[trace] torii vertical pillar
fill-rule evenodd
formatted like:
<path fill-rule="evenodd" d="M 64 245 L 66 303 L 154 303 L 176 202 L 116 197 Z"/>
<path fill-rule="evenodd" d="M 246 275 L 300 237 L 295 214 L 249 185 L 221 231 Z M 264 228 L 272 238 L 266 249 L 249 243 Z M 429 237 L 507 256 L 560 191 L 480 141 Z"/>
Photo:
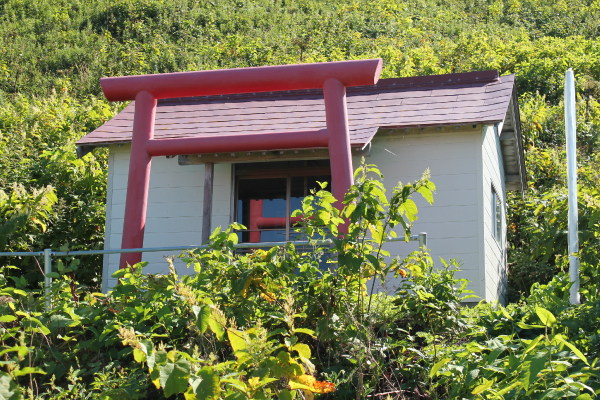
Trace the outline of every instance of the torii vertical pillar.
<path fill-rule="evenodd" d="M 135 108 L 131 150 L 124 221 L 122 241 L 122 249 L 143 247 L 151 164 L 151 157 L 145 150 L 146 143 L 153 139 L 155 115 L 157 100 L 145 90 L 137 94 L 135 98 Z M 120 268 L 140 262 L 142 258 L 142 253 L 121 253 Z"/>
<path fill-rule="evenodd" d="M 329 132 L 329 142 L 328 146 L 330 159 L 332 184 L 332 193 L 336 200 L 336 208 L 341 211 L 344 208 L 342 202 L 347 191 L 353 184 L 353 171 L 349 132 L 346 98 L 346 88 L 338 79 L 331 78 L 326 81 L 323 87 L 325 104 L 327 129 Z M 340 233 L 347 233 L 348 225 L 344 224 L 339 229 Z"/>

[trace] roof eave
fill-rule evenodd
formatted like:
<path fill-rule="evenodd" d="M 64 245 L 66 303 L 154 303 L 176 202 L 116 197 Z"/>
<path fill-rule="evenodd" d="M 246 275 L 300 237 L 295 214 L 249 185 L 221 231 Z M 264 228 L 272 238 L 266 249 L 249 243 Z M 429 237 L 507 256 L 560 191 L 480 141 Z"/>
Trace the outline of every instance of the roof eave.
<path fill-rule="evenodd" d="M 514 86 L 501 133 L 499 132 L 500 136 L 501 148 L 503 159 L 506 191 L 519 191 L 524 192 L 527 188 L 527 177 L 524 152 L 517 93 L 516 86 Z M 510 165 L 506 160 L 514 160 Z"/>

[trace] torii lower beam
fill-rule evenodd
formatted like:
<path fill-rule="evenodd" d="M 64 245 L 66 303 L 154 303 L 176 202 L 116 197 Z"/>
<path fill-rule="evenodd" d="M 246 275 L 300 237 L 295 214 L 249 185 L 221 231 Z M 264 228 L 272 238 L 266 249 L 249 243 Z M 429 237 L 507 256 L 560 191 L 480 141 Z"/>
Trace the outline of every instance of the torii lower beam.
<path fill-rule="evenodd" d="M 122 242 L 122 248 L 143 248 L 149 182 L 152 157 L 194 153 L 201 154 L 242 151 L 300 149 L 320 147 L 328 147 L 331 161 L 332 193 L 338 201 L 336 205 L 339 209 L 345 193 L 353 183 L 353 175 L 346 102 L 346 86 L 375 85 L 381 73 L 382 59 L 337 62 L 235 69 L 103 78 L 100 83 L 108 101 L 136 100 Z M 320 89 L 324 91 L 326 119 L 326 129 L 308 131 L 265 133 L 198 138 L 153 139 L 157 99 L 167 98 L 307 89 Z M 121 254 L 119 269 L 141 261 L 142 253 Z"/>

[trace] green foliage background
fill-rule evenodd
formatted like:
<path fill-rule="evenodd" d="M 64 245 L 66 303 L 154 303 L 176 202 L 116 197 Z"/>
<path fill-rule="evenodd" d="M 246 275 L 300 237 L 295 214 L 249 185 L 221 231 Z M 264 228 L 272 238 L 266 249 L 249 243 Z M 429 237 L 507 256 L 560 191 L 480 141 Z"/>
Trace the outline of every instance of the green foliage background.
<path fill-rule="evenodd" d="M 272 379 L 289 379 L 276 366 L 286 365 L 271 346 L 285 346 L 284 353 L 313 360 L 318 378 L 336 383 L 337 391 L 321 398 L 355 398 L 399 387 L 409 395 L 437 398 L 548 398 L 569 397 L 585 399 L 598 390 L 599 309 L 600 209 L 598 138 L 600 131 L 600 0 L 416 0 L 412 1 L 228 0 L 0 0 L 0 251 L 39 250 L 47 247 L 96 248 L 103 247 L 107 152 L 99 148 L 79 161 L 73 142 L 114 116 L 125 104 L 108 104 L 100 93 L 99 80 L 103 76 L 126 75 L 380 57 L 384 59 L 383 78 L 495 69 L 517 77 L 528 174 L 529 191 L 509 196 L 509 273 L 511 301 L 521 301 L 506 308 L 485 304 L 472 311 L 459 308 L 460 295 L 454 273 L 456 263 L 436 272 L 425 254 L 384 268 L 402 267 L 411 272 L 413 288 L 400 296 L 362 296 L 365 276 L 386 275 L 374 249 L 337 243 L 344 274 L 317 279 L 321 271 L 293 249 L 274 249 L 261 259 L 249 257 L 233 258 L 228 231 L 213 235 L 214 251 L 196 253 L 189 259 L 199 274 L 182 283 L 173 271 L 167 276 L 144 276 L 133 270 L 108 298 L 98 292 L 101 257 L 90 257 L 58 263 L 53 290 L 54 308 L 46 313 L 37 285 L 42 275 L 32 259 L 0 260 L 0 317 L 2 368 L 0 375 L 0 396 L 17 398 L 40 381 L 40 396 L 51 398 L 163 398 L 178 392 L 178 398 L 203 398 L 203 386 L 188 387 L 188 378 L 207 384 L 219 374 L 221 388 L 235 398 L 249 398 L 282 388 L 272 380 L 257 391 L 237 388 L 231 377 L 265 379 L 265 364 Z M 566 268 L 566 188 L 562 92 L 564 72 L 571 67 L 577 80 L 582 282 L 583 305 L 571 308 L 567 301 L 569 284 L 559 271 Z M 225 330 L 255 332 L 244 350 L 214 322 L 212 301 L 226 314 Z M 358 191 L 366 208 L 376 205 L 377 184 L 367 182 Z M 287 298 L 296 298 L 299 309 L 285 308 Z M 297 273 L 291 257 L 305 268 Z M 293 396 L 282 389 L 279 399 Z M 385 231 L 384 217 L 376 228 Z M 278 292 L 277 302 L 267 300 Z"/>
<path fill-rule="evenodd" d="M 46 247 L 95 248 L 102 247 L 106 160 L 106 153 L 100 149 L 78 161 L 74 156 L 74 141 L 112 117 L 124 104 L 107 104 L 100 91 L 99 77 L 108 76 L 380 57 L 384 59 L 383 78 L 493 69 L 517 75 L 530 188 L 524 196 L 511 196 L 509 232 L 512 300 L 518 299 L 537 280 L 548 281 L 564 263 L 560 260 L 566 253 L 562 229 L 567 219 L 551 224 L 546 216 L 560 214 L 560 201 L 539 200 L 564 196 L 564 169 L 559 162 L 563 156 L 562 88 L 564 72 L 571 66 L 577 78 L 582 186 L 597 187 L 597 144 L 600 115 L 598 100 L 600 89 L 600 1 L 503 0 L 466 2 L 458 0 L 376 1 L 256 0 L 252 1 L 120 0 L 113 1 L 1 0 L 0 7 L 0 189 L 11 196 L 14 184 L 22 184 L 28 193 L 51 184 L 58 199 L 50 214 L 4 238 L 10 250 L 39 249 Z M 100 267 L 100 257 L 83 258 L 83 282 L 97 286 Z M 583 251 L 596 252 L 598 228 L 589 225 Z M 19 206 L 6 205 L 0 223 L 7 224 L 10 216 L 20 215 Z M 589 200 L 582 211 L 582 221 L 594 213 L 598 208 Z M 31 272 L 30 280 L 41 279 L 31 264 L 20 260 Z M 534 245 L 539 252 L 528 251 Z"/>

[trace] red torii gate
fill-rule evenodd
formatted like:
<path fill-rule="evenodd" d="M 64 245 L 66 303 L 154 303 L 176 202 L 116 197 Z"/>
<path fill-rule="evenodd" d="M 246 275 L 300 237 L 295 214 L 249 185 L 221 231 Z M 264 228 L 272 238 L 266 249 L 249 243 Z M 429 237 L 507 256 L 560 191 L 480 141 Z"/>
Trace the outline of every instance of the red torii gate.
<path fill-rule="evenodd" d="M 102 78 L 100 84 L 108 101 L 124 101 L 135 100 L 135 109 L 122 242 L 122 249 L 143 247 L 151 162 L 152 156 L 169 156 L 183 154 L 196 154 L 328 147 L 331 161 L 332 193 L 338 201 L 337 207 L 341 209 L 341 201 L 353 182 L 353 173 L 346 102 L 346 86 L 376 85 L 381 73 L 382 59 L 363 60 L 203 71 Z M 213 137 L 154 139 L 154 118 L 158 99 L 290 90 L 317 89 L 323 88 L 326 117 L 326 129 L 304 131 L 229 135 Z M 120 269 L 141 262 L 142 253 L 121 254 Z"/>

